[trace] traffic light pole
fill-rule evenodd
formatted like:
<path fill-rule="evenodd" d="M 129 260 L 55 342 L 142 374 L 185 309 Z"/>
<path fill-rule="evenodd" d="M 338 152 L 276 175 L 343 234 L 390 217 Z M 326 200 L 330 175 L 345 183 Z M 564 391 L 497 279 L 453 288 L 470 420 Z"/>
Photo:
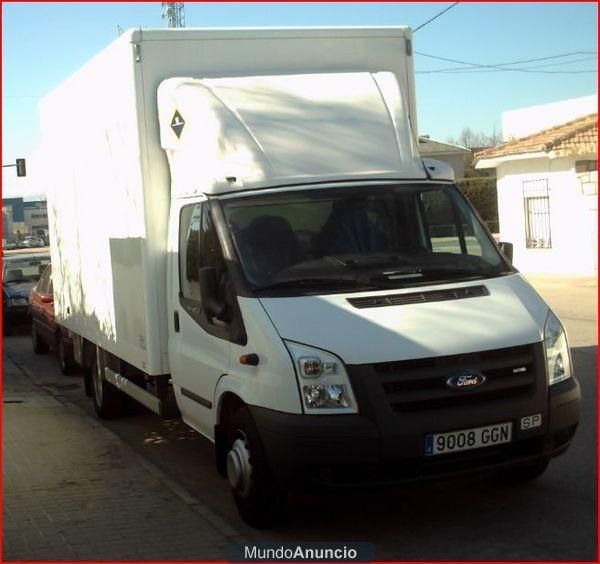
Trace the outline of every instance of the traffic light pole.
<path fill-rule="evenodd" d="M 26 175 L 26 164 L 25 159 L 16 159 L 16 160 L 15 164 L 2 165 L 2 168 L 9 167 L 16 167 L 17 169 L 17 176 L 20 177 L 25 177 Z"/>

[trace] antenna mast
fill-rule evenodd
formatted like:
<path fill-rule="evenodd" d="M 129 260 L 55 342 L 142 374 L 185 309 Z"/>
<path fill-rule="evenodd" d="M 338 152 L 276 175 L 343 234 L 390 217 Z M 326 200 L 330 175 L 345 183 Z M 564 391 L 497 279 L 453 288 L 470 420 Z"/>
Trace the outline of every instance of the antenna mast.
<path fill-rule="evenodd" d="M 162 19 L 166 19 L 169 28 L 181 28 L 185 27 L 185 23 L 184 2 L 162 2 Z"/>

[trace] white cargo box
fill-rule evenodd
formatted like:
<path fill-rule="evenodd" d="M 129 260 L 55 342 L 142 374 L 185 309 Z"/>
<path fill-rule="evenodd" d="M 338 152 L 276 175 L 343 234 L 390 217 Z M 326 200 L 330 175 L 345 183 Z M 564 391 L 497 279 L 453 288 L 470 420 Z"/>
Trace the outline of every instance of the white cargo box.
<path fill-rule="evenodd" d="M 178 77 L 209 79 L 323 73 L 394 73 L 403 95 L 415 136 L 417 132 L 411 49 L 409 28 L 388 28 L 238 29 L 133 30 L 125 33 L 50 94 L 40 104 L 44 165 L 50 225 L 56 316 L 59 323 L 150 374 L 169 374 L 167 340 L 172 314 L 166 307 L 166 242 L 171 180 L 165 151 L 161 147 L 156 92 L 162 80 Z"/>

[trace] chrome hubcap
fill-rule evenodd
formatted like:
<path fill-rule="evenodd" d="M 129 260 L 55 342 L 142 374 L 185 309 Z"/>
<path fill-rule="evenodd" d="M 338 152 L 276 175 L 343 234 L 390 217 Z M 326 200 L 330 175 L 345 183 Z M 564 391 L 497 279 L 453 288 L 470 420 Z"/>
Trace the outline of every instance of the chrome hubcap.
<path fill-rule="evenodd" d="M 242 437 L 235 440 L 227 456 L 227 474 L 231 487 L 244 497 L 249 493 L 251 481 L 252 468 L 250 460 L 250 452 L 247 445 L 246 438 Z"/>

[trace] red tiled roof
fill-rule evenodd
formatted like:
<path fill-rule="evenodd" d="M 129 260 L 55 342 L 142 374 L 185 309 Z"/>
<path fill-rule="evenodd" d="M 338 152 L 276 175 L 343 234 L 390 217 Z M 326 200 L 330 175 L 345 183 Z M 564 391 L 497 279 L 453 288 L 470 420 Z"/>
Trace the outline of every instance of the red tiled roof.
<path fill-rule="evenodd" d="M 476 153 L 476 160 L 496 158 L 521 154 L 544 152 L 552 152 L 559 156 L 593 154 L 597 153 L 598 139 L 598 114 L 594 113 L 522 138 L 510 141 L 495 147 Z"/>

